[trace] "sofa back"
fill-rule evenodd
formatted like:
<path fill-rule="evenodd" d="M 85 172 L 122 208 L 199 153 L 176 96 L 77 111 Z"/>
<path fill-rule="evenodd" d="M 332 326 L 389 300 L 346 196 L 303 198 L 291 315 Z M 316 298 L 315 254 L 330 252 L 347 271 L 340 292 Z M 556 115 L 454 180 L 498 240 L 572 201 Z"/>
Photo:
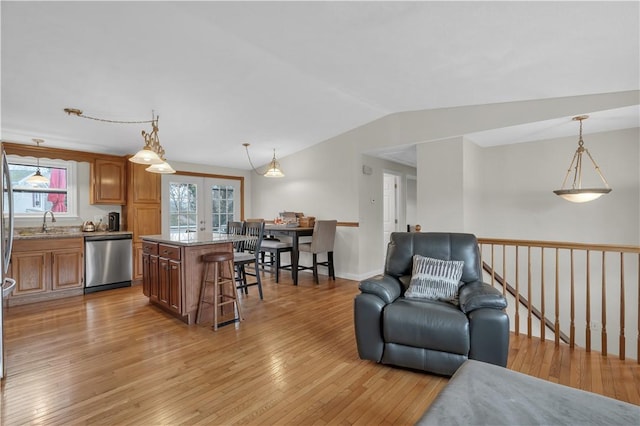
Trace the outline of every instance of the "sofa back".
<path fill-rule="evenodd" d="M 463 233 L 451 233 L 429 232 L 423 233 L 395 232 L 390 235 L 390 241 L 388 245 L 385 266 L 385 273 L 395 277 L 410 276 L 412 272 L 412 261 L 415 254 L 442 260 L 451 260 L 464 261 L 463 272 L 461 280 L 466 283 L 482 279 L 479 249 L 475 235 Z"/>

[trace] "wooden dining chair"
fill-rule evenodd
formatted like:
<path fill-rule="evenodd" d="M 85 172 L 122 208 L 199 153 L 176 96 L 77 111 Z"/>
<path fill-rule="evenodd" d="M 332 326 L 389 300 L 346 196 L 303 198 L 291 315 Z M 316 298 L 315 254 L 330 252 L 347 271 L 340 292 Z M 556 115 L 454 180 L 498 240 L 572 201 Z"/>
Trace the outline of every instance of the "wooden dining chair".
<path fill-rule="evenodd" d="M 313 266 L 298 266 L 298 270 L 305 270 L 312 269 L 315 283 L 319 284 L 318 275 L 318 265 L 320 265 L 328 267 L 328 275 L 335 281 L 335 274 L 333 258 L 333 253 L 337 221 L 335 220 L 318 220 L 315 223 L 311 242 L 299 243 L 298 248 L 300 253 L 307 252 L 312 254 L 313 262 Z M 327 260 L 323 262 L 318 262 L 317 256 L 322 253 L 327 253 Z"/>

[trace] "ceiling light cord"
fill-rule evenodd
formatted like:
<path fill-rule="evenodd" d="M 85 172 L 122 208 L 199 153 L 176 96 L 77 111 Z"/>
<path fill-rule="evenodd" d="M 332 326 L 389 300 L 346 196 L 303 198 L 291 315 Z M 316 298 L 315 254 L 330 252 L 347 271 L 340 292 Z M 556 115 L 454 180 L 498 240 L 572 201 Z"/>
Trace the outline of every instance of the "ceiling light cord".
<path fill-rule="evenodd" d="M 245 143 L 243 145 L 245 148 L 249 163 L 253 171 L 258 175 L 262 176 L 262 174 L 258 172 L 254 165 L 253 164 L 248 151 L 248 146 L 251 144 Z"/>
<path fill-rule="evenodd" d="M 165 158 L 165 151 L 160 143 L 158 135 L 158 124 L 159 116 L 156 116 L 154 111 L 152 111 L 152 120 L 136 121 L 110 120 L 84 115 L 82 110 L 74 108 L 64 108 L 65 113 L 79 117 L 93 120 L 103 122 L 121 124 L 141 124 L 152 123 L 152 132 L 141 131 L 145 143 L 144 147 L 128 160 L 134 163 L 147 165 L 146 171 L 154 173 L 170 174 L 176 172 L 168 163 Z"/>
<path fill-rule="evenodd" d="M 64 111 L 69 115 L 74 115 L 78 117 L 103 122 L 121 124 L 139 124 L 154 123 L 155 119 L 150 120 L 132 121 L 112 120 L 99 118 L 85 115 L 81 110 L 73 108 L 64 108 Z"/>
<path fill-rule="evenodd" d="M 245 148 L 248 159 L 252 169 L 257 175 L 272 178 L 280 178 L 285 176 L 281 170 L 280 165 L 276 158 L 275 147 L 273 150 L 273 155 L 272 159 L 269 164 L 266 171 L 263 173 L 259 172 L 255 167 L 252 162 L 248 151 L 249 143 L 242 143 Z"/>

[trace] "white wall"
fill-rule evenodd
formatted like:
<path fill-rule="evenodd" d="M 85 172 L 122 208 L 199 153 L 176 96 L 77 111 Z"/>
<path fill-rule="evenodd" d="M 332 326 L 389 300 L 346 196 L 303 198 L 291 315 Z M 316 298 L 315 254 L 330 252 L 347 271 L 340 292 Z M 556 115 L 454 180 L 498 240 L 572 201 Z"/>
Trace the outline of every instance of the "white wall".
<path fill-rule="evenodd" d="M 584 137 L 585 147 L 589 150 L 613 189 L 611 193 L 589 203 L 571 203 L 553 194 L 552 190 L 559 189 L 574 152 L 577 147 L 577 137 L 557 139 L 481 149 L 481 160 L 480 183 L 477 187 L 479 205 L 473 227 L 468 230 L 487 237 L 530 239 L 597 243 L 640 244 L 640 199 L 638 195 L 639 181 L 639 133 L 637 128 L 626 130 L 588 135 Z M 583 175 L 591 174 L 595 178 L 595 171 L 586 157 L 583 162 Z"/>
<path fill-rule="evenodd" d="M 463 137 L 456 137 L 447 139 L 423 143 L 417 146 L 417 157 L 418 161 L 417 174 L 417 222 L 421 224 L 423 232 L 435 231 L 450 232 L 464 232 L 464 177 L 465 171 L 463 159 Z"/>
<path fill-rule="evenodd" d="M 593 153 L 615 189 L 613 193 L 585 207 L 592 213 L 577 219 L 573 213 L 575 206 L 569 206 L 550 192 L 559 186 L 576 145 L 574 138 L 557 151 L 547 148 L 554 142 L 537 142 L 483 150 L 461 136 L 465 133 L 559 117 L 568 117 L 586 111 L 595 111 L 637 104 L 639 91 L 617 93 L 399 113 L 392 114 L 279 160 L 286 176 L 283 180 L 252 178 L 251 202 L 254 216 L 270 218 L 285 210 L 301 211 L 308 215 L 360 223 L 358 228 L 339 228 L 336 247 L 336 272 L 343 277 L 363 278 L 378 268 L 373 265 L 380 257 L 378 236 L 382 227 L 382 214 L 371 206 L 371 199 L 382 199 L 375 191 L 377 178 L 381 182 L 384 166 L 374 167 L 371 176 L 362 176 L 363 154 L 387 147 L 418 143 L 417 194 L 417 221 L 426 230 L 463 230 L 483 236 L 509 236 L 520 239 L 533 234 L 539 239 L 546 238 L 582 241 L 593 236 L 581 232 L 582 227 L 602 223 L 605 218 L 615 219 L 619 232 L 599 231 L 592 237 L 612 243 L 625 243 L 632 234 L 637 242 L 638 174 L 636 164 L 631 185 L 632 197 L 621 203 L 619 198 L 613 200 L 614 207 L 605 207 L 614 193 L 623 195 L 624 187 L 615 185 L 617 172 L 610 171 L 605 155 L 638 158 L 637 154 L 613 151 L 601 155 L 594 139 Z M 429 198 L 427 191 L 439 191 L 438 198 L 451 198 L 443 204 Z M 443 150 L 440 156 L 430 156 L 429 149 Z M 534 178 L 518 179 L 524 169 Z M 592 135 L 587 135 L 584 140 L 589 148 Z M 527 190 L 522 196 L 515 190 L 523 187 Z M 454 143 L 452 147 L 444 143 L 444 139 Z M 526 148 L 541 143 L 541 148 Z M 629 223 L 635 211 L 635 222 Z M 446 193 L 445 188 L 458 193 Z"/>
<path fill-rule="evenodd" d="M 252 216 L 268 219 L 275 218 L 281 211 L 293 211 L 302 212 L 308 216 L 314 216 L 317 220 L 326 219 L 335 219 L 341 222 L 359 222 L 359 190 L 358 179 L 361 173 L 361 162 L 354 160 L 355 156 L 352 144 L 345 144 L 338 138 L 289 156 L 280 160 L 281 167 L 286 177 L 281 179 L 271 179 L 257 176 L 252 178 L 253 189 L 251 193 L 253 209 Z M 339 227 L 336 233 L 334 256 L 336 275 L 348 278 L 357 279 L 360 248 L 360 229 L 352 227 Z M 310 264 L 308 259 L 302 256 L 301 263 Z"/>

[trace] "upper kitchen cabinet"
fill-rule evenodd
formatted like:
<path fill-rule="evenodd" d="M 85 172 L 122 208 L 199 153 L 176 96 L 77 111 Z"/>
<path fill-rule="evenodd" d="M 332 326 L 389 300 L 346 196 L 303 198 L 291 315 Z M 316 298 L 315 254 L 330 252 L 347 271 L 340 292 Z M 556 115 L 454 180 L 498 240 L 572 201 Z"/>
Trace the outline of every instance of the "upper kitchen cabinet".
<path fill-rule="evenodd" d="M 91 164 L 91 172 L 90 199 L 92 204 L 126 205 L 126 167 L 125 160 L 117 160 L 95 159 Z"/>
<path fill-rule="evenodd" d="M 129 162 L 130 182 L 130 202 L 136 204 L 159 204 L 161 201 L 161 175 L 157 173 L 152 173 L 145 170 L 149 165 L 142 165 Z"/>
<path fill-rule="evenodd" d="M 138 282 L 142 280 L 143 274 L 143 249 L 141 235 L 152 235 L 161 233 L 161 175 L 157 173 L 152 173 L 145 170 L 148 166 L 143 164 L 138 164 L 126 161 L 128 169 L 128 182 L 126 207 L 122 209 L 124 229 L 133 232 L 133 263 L 134 267 L 133 274 L 133 281 Z"/>

